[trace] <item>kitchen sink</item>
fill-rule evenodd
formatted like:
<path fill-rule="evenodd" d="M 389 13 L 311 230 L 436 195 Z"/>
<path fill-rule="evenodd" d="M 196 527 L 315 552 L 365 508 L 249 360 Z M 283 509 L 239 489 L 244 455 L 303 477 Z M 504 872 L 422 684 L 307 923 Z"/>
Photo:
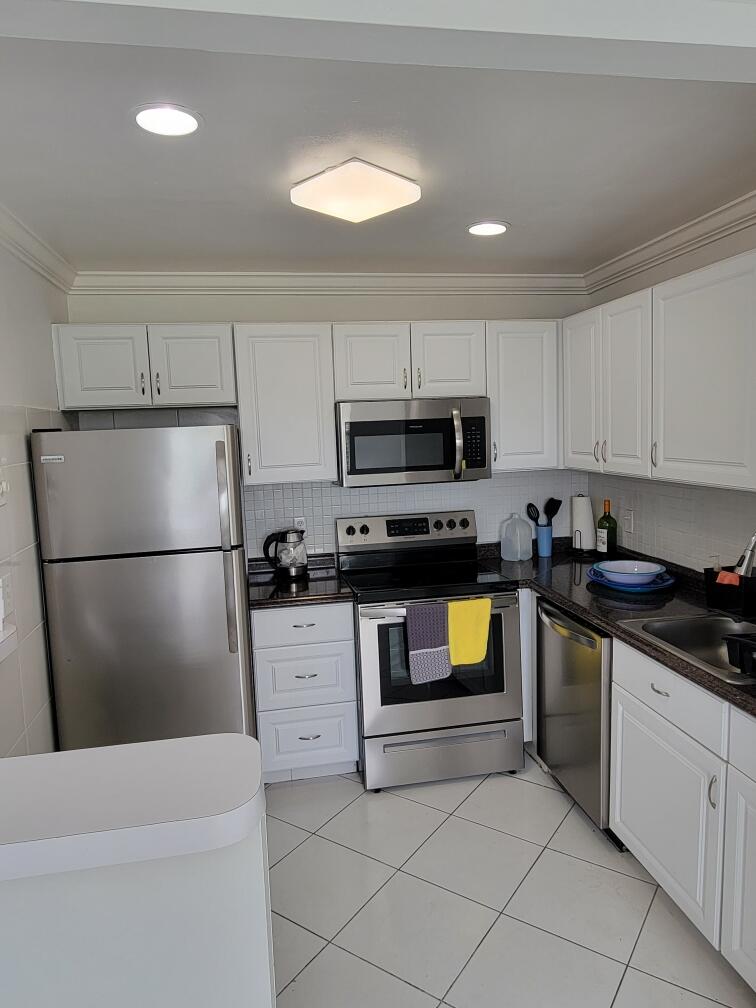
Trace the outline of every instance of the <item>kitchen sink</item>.
<path fill-rule="evenodd" d="M 623 620 L 622 623 L 641 636 L 653 641 L 725 681 L 732 684 L 744 685 L 756 682 L 756 678 L 746 676 L 728 662 L 727 647 L 723 637 L 728 634 L 756 633 L 756 623 L 738 621 L 725 615 L 705 615 L 689 617 Z"/>

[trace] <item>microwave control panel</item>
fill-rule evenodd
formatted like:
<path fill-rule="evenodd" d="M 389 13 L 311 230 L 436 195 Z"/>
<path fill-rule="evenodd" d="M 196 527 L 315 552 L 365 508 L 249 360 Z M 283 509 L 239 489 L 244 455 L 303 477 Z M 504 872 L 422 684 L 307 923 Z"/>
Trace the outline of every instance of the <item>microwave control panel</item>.
<path fill-rule="evenodd" d="M 466 467 L 471 469 L 486 468 L 486 423 L 484 417 L 462 417 L 463 451 Z"/>

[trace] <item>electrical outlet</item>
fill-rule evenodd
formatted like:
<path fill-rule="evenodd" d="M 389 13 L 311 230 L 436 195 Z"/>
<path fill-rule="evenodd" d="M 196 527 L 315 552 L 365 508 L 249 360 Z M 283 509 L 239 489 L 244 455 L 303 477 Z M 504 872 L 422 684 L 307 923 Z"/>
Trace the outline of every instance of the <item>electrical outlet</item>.
<path fill-rule="evenodd" d="M 294 528 L 302 531 L 306 531 L 306 522 L 304 517 L 296 517 L 294 520 Z"/>
<path fill-rule="evenodd" d="M 624 509 L 622 521 L 623 523 L 623 531 L 627 534 L 632 534 L 634 530 L 634 513 L 632 509 L 627 508 Z"/>

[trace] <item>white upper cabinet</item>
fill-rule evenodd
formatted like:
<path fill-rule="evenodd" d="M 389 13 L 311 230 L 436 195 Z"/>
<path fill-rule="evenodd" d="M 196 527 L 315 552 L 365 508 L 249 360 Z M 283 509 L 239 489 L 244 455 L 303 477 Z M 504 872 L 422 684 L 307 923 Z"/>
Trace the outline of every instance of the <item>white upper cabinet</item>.
<path fill-rule="evenodd" d="M 604 472 L 647 477 L 651 475 L 652 301 L 650 289 L 620 299 L 602 307 L 600 327 L 601 338 L 602 436 L 600 452 Z"/>
<path fill-rule="evenodd" d="M 556 468 L 558 464 L 557 411 L 557 339 L 558 323 L 554 321 L 501 321 L 487 323 L 486 343 L 488 386 L 491 403 L 491 453 L 492 467 L 494 471 Z"/>
<path fill-rule="evenodd" d="M 236 402 L 232 328 L 230 324 L 149 324 L 148 331 L 153 397 L 154 405 L 189 405 L 232 404 Z"/>
<path fill-rule="evenodd" d="M 654 288 L 653 301 L 654 336 L 653 363 L 654 386 L 653 403 L 654 475 L 672 480 L 756 490 L 756 397 L 753 390 L 756 371 L 756 253 L 749 253 L 672 280 Z"/>
<path fill-rule="evenodd" d="M 244 480 L 247 484 L 336 479 L 336 458 L 331 328 L 329 324 L 236 324 L 235 337 Z"/>
<path fill-rule="evenodd" d="M 393 399 L 410 398 L 412 393 L 410 378 L 410 324 L 406 322 L 389 322 L 385 323 L 367 323 L 333 324 L 333 341 L 335 390 L 336 400 Z"/>
<path fill-rule="evenodd" d="M 147 333 L 146 325 L 58 325 L 53 327 L 53 340 L 57 375 L 60 409 L 108 408 L 148 406 L 152 404 Z"/>
<path fill-rule="evenodd" d="M 486 396 L 486 370 L 485 323 L 481 321 L 430 321 L 411 323 L 412 394 L 416 397 Z"/>
<path fill-rule="evenodd" d="M 568 318 L 562 323 L 563 343 L 564 414 L 564 461 L 567 468 L 601 471 L 601 374 L 600 363 L 601 311 L 597 307 Z"/>

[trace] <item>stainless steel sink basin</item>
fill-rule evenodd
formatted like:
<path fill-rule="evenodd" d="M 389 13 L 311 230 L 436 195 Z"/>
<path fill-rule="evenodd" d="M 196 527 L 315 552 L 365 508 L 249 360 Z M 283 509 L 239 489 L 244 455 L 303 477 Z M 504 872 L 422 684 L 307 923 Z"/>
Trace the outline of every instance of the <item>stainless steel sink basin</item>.
<path fill-rule="evenodd" d="M 691 617 L 626 620 L 622 622 L 636 633 L 649 639 L 727 682 L 742 685 L 756 683 L 756 678 L 746 676 L 728 662 L 726 643 L 723 638 L 726 634 L 756 633 L 756 623 L 741 622 L 724 615 L 705 615 Z"/>

